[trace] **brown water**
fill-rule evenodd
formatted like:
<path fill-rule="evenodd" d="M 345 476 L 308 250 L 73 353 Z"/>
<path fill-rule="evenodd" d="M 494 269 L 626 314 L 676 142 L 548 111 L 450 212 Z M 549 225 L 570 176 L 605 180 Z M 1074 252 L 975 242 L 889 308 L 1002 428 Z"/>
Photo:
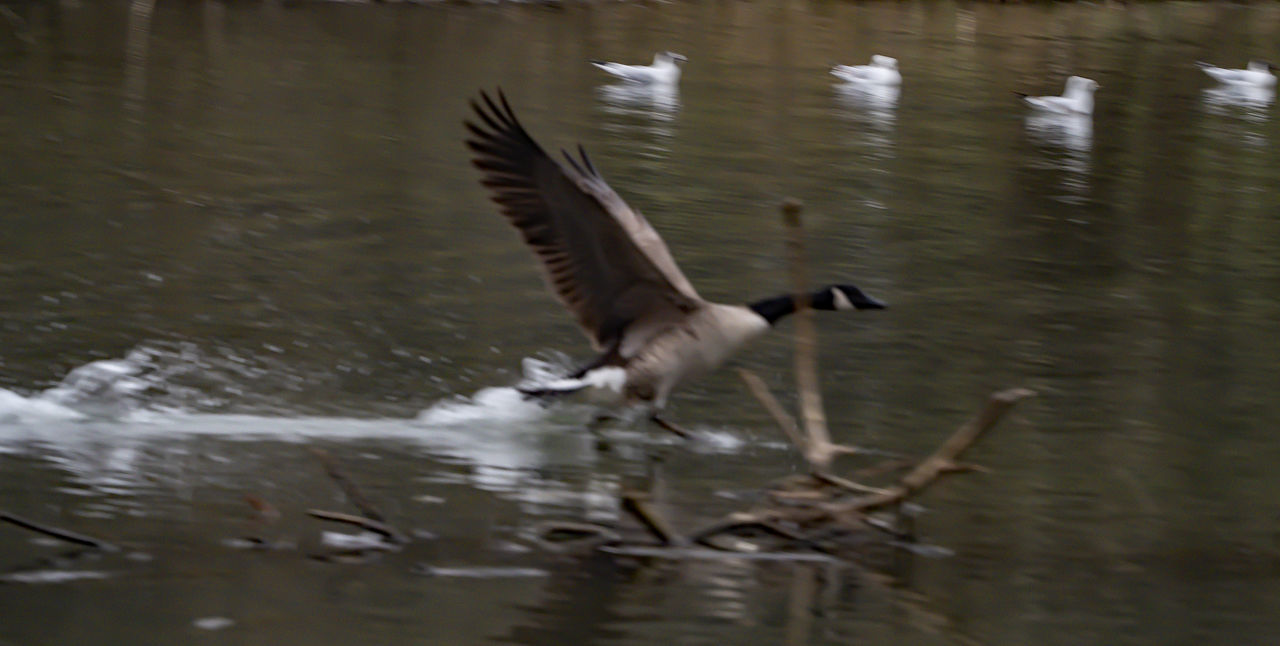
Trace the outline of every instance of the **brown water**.
<path fill-rule="evenodd" d="M 282 643 L 583 644 L 1096 644 L 1273 643 L 1280 630 L 1280 410 L 1272 377 L 1280 360 L 1280 130 L 1268 95 L 1244 105 L 1215 91 L 1194 60 L 1239 67 L 1250 57 L 1280 59 L 1280 6 L 1167 3 L 1122 6 L 710 1 L 706 3 L 442 6 L 245 3 L 15 3 L 0 29 L 0 509 L 114 541 L 121 552 L 53 559 L 68 549 L 0 525 L 0 644 Z M 852 281 L 893 305 L 889 311 L 822 318 L 824 387 L 838 439 L 909 453 L 929 450 L 996 388 L 1025 385 L 1040 392 L 971 455 L 993 473 L 952 478 L 927 495 L 920 533 L 955 556 L 908 558 L 893 586 L 854 570 L 751 562 L 641 563 L 543 553 L 527 537 L 546 519 L 617 521 L 616 492 L 645 472 L 643 454 L 667 440 L 619 430 L 617 451 L 597 453 L 573 411 L 521 404 L 510 390 L 526 357 L 588 356 L 580 335 L 542 287 L 528 253 L 486 200 L 461 144 L 468 99 L 498 85 L 547 148 L 583 143 L 620 194 L 647 214 L 704 296 L 733 303 L 779 292 L 785 284 L 777 203 L 786 195 L 805 200 L 815 282 Z M 667 510 L 686 529 L 747 500 L 759 484 L 800 467 L 728 370 L 680 391 L 671 414 L 703 436 L 690 447 L 669 445 Z M 325 447 L 415 542 L 363 565 L 314 561 L 322 528 L 306 508 L 350 509 L 311 452 Z M 616 88 L 587 58 L 642 62 L 666 48 L 690 58 L 678 93 L 653 95 Z M 1056 93 L 1070 73 L 1101 83 L 1093 122 L 1031 118 L 1010 92 Z M 900 97 L 847 92 L 826 72 L 831 62 L 864 63 L 875 52 L 897 56 L 905 78 Z M 789 394 L 790 339 L 779 333 L 737 360 Z M 245 493 L 265 498 L 283 514 L 278 524 L 255 526 Z M 271 552 L 239 550 L 234 539 L 253 534 L 297 545 Z"/>

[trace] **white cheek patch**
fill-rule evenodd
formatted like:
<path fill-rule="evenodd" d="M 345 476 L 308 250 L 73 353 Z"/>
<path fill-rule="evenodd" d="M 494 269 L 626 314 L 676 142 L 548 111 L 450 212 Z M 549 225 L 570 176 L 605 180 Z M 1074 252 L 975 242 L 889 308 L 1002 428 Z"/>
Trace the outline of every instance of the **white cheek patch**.
<path fill-rule="evenodd" d="M 833 303 L 836 310 L 840 311 L 853 310 L 855 307 L 844 292 L 837 288 L 832 288 L 831 291 L 833 295 Z"/>

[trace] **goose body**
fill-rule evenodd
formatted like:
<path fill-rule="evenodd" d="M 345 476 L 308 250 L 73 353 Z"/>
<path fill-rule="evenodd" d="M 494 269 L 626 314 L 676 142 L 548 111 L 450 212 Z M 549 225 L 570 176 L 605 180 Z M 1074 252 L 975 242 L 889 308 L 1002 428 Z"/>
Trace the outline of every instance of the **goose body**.
<path fill-rule="evenodd" d="M 1018 93 L 1025 103 L 1037 109 L 1048 113 L 1063 114 L 1091 115 L 1094 109 L 1094 93 L 1099 87 L 1098 83 L 1090 79 L 1077 76 L 1070 76 L 1066 82 L 1063 96 L 1042 96 L 1034 97 Z"/>
<path fill-rule="evenodd" d="M 529 136 L 500 92 L 495 100 L 483 92 L 472 105 L 476 122 L 465 123 L 472 136 L 466 141 L 492 197 L 538 257 L 549 286 L 574 317 L 599 354 L 593 361 L 566 377 L 524 391 L 536 396 L 585 391 L 590 400 L 603 405 L 642 405 L 660 410 L 677 384 L 715 370 L 746 344 L 768 331 L 776 322 L 795 311 L 797 299 L 784 294 L 742 305 L 709 302 L 700 297 L 678 267 L 658 233 L 609 187 L 580 146 L 576 157 L 564 152 L 562 164 L 551 157 Z M 883 309 L 885 305 L 851 285 L 830 285 L 808 295 L 811 307 L 822 310 Z"/>
<path fill-rule="evenodd" d="M 896 86 L 901 84 L 902 79 L 897 60 L 891 57 L 882 55 L 872 55 L 870 64 L 853 66 L 847 65 L 836 65 L 830 70 L 833 75 L 849 83 L 884 85 Z"/>
<path fill-rule="evenodd" d="M 1275 87 L 1277 78 L 1273 72 L 1275 67 L 1265 61 L 1250 61 L 1246 69 L 1230 69 L 1222 68 L 1203 62 L 1196 63 L 1206 74 L 1223 84 L 1234 85 L 1241 85 L 1266 88 Z"/>
<path fill-rule="evenodd" d="M 687 61 L 686 57 L 672 52 L 660 52 L 655 55 L 652 65 L 632 65 L 594 60 L 590 61 L 592 65 L 616 77 L 632 83 L 671 85 L 677 83 L 681 74 L 681 65 Z"/>

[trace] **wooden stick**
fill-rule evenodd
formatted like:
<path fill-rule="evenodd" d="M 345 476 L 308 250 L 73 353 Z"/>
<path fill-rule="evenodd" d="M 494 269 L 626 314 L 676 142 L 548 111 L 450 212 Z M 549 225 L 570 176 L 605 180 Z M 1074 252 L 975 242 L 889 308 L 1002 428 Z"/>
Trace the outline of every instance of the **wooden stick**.
<path fill-rule="evenodd" d="M 656 538 L 666 546 L 683 546 L 688 544 L 687 539 L 677 533 L 662 515 L 653 508 L 645 495 L 634 492 L 623 492 L 622 497 L 622 508 L 634 517 Z"/>
<path fill-rule="evenodd" d="M 771 415 L 783 432 L 799 452 L 807 457 L 807 441 L 795 420 L 782 406 L 769 390 L 767 386 L 760 377 L 753 372 L 739 367 L 737 372 L 750 391 Z"/>
<path fill-rule="evenodd" d="M 960 427 L 931 455 L 917 465 L 896 484 L 881 492 L 860 497 L 853 500 L 825 505 L 824 510 L 834 516 L 875 509 L 899 502 L 929 486 L 942 474 L 955 471 L 955 466 L 960 455 L 976 442 L 999 421 L 1006 411 L 1021 400 L 1036 395 L 1032 390 L 1017 388 L 993 394 L 982 411 Z"/>
<path fill-rule="evenodd" d="M 852 480 L 824 472 L 814 472 L 813 477 L 820 481 L 833 486 L 859 493 L 881 493 L 885 491 L 884 489 L 862 484 Z"/>
<path fill-rule="evenodd" d="M 805 455 L 815 469 L 826 470 L 833 458 L 829 433 L 822 401 L 817 369 L 817 334 L 808 294 L 809 286 L 805 258 L 804 239 L 801 217 L 802 205 L 799 200 L 788 198 L 781 205 L 787 232 L 788 265 L 796 307 L 795 318 L 795 363 L 796 381 L 800 399 L 800 419 L 807 437 Z"/>
<path fill-rule="evenodd" d="M 313 448 L 312 452 L 321 462 L 327 474 L 338 486 L 351 503 L 367 518 L 374 521 L 385 523 L 386 519 L 363 494 L 354 481 L 345 475 L 336 459 L 323 449 Z"/>
<path fill-rule="evenodd" d="M 110 543 L 81 534 L 62 529 L 40 524 L 7 512 L 0 512 L 0 519 L 23 528 L 55 538 L 63 541 L 106 551 L 117 551 L 117 547 Z"/>
<path fill-rule="evenodd" d="M 311 509 L 306 512 L 313 517 L 323 520 L 344 523 L 360 527 L 366 530 L 380 535 L 394 544 L 404 544 L 408 543 L 407 537 L 393 527 L 383 522 L 356 515 L 322 510 Z"/>

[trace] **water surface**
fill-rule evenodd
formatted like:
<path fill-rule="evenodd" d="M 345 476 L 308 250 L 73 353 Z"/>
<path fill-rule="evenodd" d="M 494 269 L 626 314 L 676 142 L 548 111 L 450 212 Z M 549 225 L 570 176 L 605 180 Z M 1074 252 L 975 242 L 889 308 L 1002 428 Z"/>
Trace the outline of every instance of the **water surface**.
<path fill-rule="evenodd" d="M 15 3 L 0 45 L 0 509 L 116 542 L 119 553 L 79 555 L 10 526 L 0 527 L 0 641 L 27 644 L 183 643 L 199 637 L 251 643 L 756 644 L 797 643 L 1269 643 L 1280 629 L 1274 367 L 1279 364 L 1280 157 L 1272 96 L 1222 92 L 1192 64 L 1277 57 L 1278 7 L 1169 2 L 1136 6 L 814 2 L 439 6 L 206 3 Z M 760 484 L 801 467 L 729 370 L 687 387 L 674 399 L 671 414 L 704 437 L 689 448 L 636 428 L 617 431 L 618 451 L 601 454 L 581 428 L 582 411 L 528 405 L 510 391 L 528 357 L 568 363 L 589 356 L 583 338 L 542 286 L 528 253 L 486 199 L 461 143 L 468 98 L 499 85 L 546 148 L 584 144 L 615 189 L 648 216 L 705 297 L 738 303 L 786 288 L 777 202 L 789 195 L 804 200 L 814 281 L 855 283 L 892 304 L 890 311 L 821 319 L 823 384 L 837 439 L 902 452 L 927 452 L 998 387 L 1027 386 L 1040 392 L 970 456 L 993 473 L 953 478 L 927 495 L 920 533 L 955 556 L 908 559 L 892 586 L 857 570 L 742 561 L 679 564 L 546 554 L 527 539 L 547 519 L 618 522 L 617 493 L 646 475 L 645 453 L 666 451 L 666 510 L 684 528 L 749 501 Z M 350 509 L 310 449 L 327 449 L 414 542 L 363 565 L 318 562 L 322 528 L 306 508 Z M 613 84 L 586 59 L 642 62 L 666 48 L 690 58 L 678 92 L 640 92 Z M 1102 84 L 1092 120 L 1030 116 L 1011 92 L 1055 93 L 1072 73 Z M 876 52 L 898 57 L 905 79 L 899 94 L 843 88 L 826 72 L 831 63 L 863 63 Z M 737 360 L 790 397 L 790 339 L 780 333 Z M 291 549 L 244 551 L 235 539 L 260 534 Z M 278 523 L 256 521 L 248 493 L 281 511 Z"/>

